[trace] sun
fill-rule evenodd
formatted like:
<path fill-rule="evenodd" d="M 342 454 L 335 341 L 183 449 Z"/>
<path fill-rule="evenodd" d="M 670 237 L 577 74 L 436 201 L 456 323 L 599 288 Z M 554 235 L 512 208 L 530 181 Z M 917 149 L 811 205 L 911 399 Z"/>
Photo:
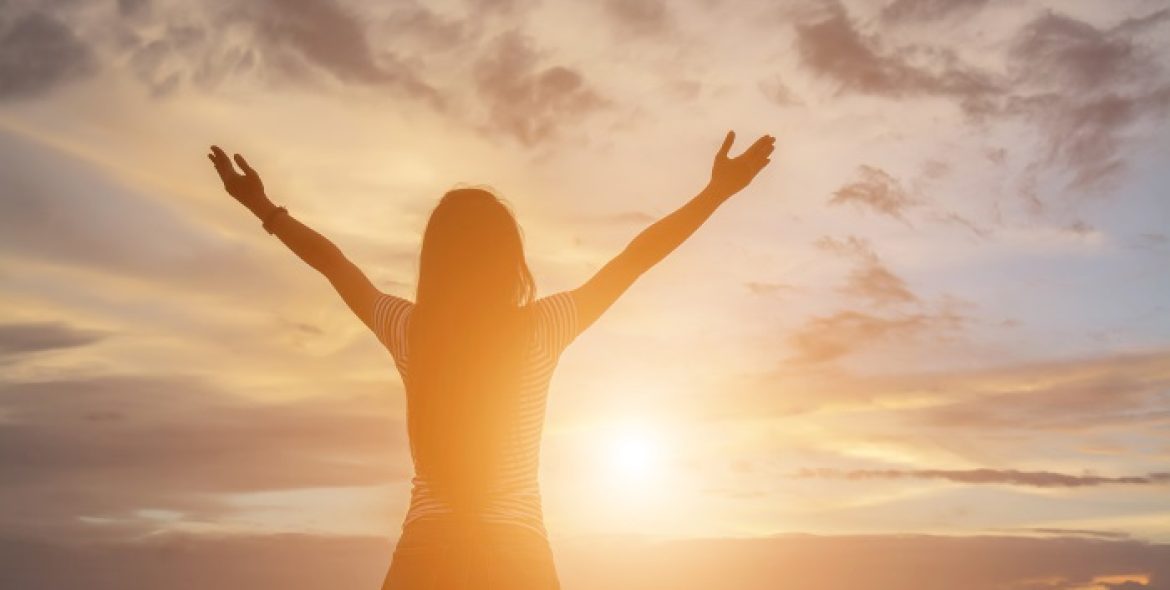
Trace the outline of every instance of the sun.
<path fill-rule="evenodd" d="M 656 485 L 663 475 L 665 450 L 662 436 L 653 429 L 645 426 L 624 426 L 615 428 L 607 432 L 600 459 L 607 481 L 625 493 L 648 491 Z"/>

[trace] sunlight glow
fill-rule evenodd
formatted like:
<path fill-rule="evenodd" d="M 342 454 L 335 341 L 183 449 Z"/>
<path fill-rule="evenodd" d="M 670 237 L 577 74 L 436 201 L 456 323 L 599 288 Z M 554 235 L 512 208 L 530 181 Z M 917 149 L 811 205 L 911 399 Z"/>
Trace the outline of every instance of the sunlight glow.
<path fill-rule="evenodd" d="M 601 460 L 605 481 L 625 496 L 647 493 L 656 487 L 664 473 L 664 447 L 661 435 L 655 429 L 642 425 L 629 424 L 612 430 L 605 435 L 605 443 L 601 449 Z"/>

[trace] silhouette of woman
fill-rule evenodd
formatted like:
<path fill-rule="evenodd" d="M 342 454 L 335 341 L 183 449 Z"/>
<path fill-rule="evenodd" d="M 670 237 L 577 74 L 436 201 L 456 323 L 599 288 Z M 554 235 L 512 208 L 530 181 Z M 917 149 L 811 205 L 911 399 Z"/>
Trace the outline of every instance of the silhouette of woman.
<path fill-rule="evenodd" d="M 331 242 L 268 200 L 258 173 L 237 153 L 234 158 L 241 175 L 220 147 L 212 146 L 209 156 L 228 193 L 261 219 L 263 229 L 275 235 L 306 263 L 326 277 L 345 302 L 387 348 L 403 380 L 406 392 L 408 433 L 415 472 L 410 503 L 382 590 L 498 589 L 543 590 L 560 588 L 543 521 L 537 475 L 547 387 L 562 350 L 582 331 L 594 323 L 636 279 L 686 240 L 723 202 L 747 186 L 769 161 L 775 138 L 763 135 L 739 157 L 727 156 L 735 135 L 729 131 L 713 162 L 709 185 L 683 206 L 645 229 L 581 287 L 535 299 L 535 286 L 525 260 L 520 230 L 508 207 L 488 190 L 467 187 L 448 191 L 433 210 L 423 235 L 415 303 L 382 292 Z"/>

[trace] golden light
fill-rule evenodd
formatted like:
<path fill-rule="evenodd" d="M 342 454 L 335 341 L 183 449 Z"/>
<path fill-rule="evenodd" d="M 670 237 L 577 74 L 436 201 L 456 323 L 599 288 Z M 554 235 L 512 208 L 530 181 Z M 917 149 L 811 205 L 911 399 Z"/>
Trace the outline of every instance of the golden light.
<path fill-rule="evenodd" d="M 646 492 L 654 488 L 661 479 L 665 470 L 665 453 L 664 442 L 660 432 L 650 426 L 635 424 L 629 424 L 607 430 L 601 449 L 600 463 L 603 473 L 603 480 L 623 496 Z"/>

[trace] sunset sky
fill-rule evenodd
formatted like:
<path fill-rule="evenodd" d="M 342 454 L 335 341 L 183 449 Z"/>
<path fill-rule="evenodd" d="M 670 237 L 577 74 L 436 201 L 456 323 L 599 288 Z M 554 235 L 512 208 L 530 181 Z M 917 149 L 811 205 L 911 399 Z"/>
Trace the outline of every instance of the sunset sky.
<path fill-rule="evenodd" d="M 1089 545 L 1058 558 L 1038 559 L 970 588 L 1170 588 L 1170 108 L 1170 5 L 1163 0 L 1076 1 L 936 0 L 737 2 L 718 0 L 277 1 L 0 1 L 0 548 L 7 569 L 29 556 L 94 555 L 182 539 L 190 554 L 211 563 L 225 546 L 286 538 L 348 556 L 344 543 L 368 543 L 356 584 L 378 584 L 407 507 L 410 471 L 401 383 L 388 354 L 320 276 L 301 262 L 224 191 L 205 155 L 211 143 L 248 156 L 274 201 L 337 244 L 385 292 L 413 298 L 421 229 L 439 196 L 458 185 L 489 185 L 511 204 L 524 231 L 529 261 L 541 295 L 579 286 L 642 229 L 702 190 L 725 131 L 737 131 L 734 156 L 763 133 L 777 136 L 772 165 L 565 351 L 551 389 L 541 476 L 546 521 L 567 588 L 586 588 L 608 558 L 591 539 L 684 544 L 741 542 L 823 560 L 821 543 L 923 544 L 917 551 L 947 556 L 946 543 L 985 543 L 987 559 L 1020 559 L 1014 543 Z M 753 582 L 766 589 L 781 574 L 761 569 Z"/>

